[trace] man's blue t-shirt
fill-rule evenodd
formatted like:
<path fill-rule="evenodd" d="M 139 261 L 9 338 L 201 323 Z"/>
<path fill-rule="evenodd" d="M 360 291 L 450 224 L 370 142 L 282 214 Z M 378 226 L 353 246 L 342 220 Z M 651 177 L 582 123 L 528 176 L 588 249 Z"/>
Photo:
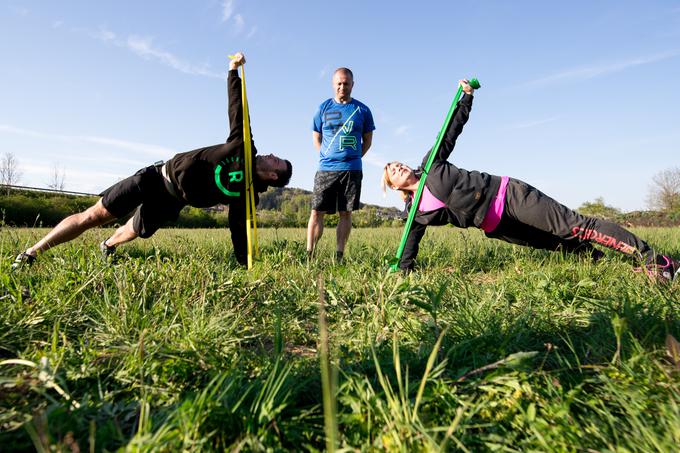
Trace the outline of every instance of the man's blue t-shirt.
<path fill-rule="evenodd" d="M 322 103 L 313 119 L 313 131 L 322 133 L 322 142 L 320 150 L 320 161 L 319 170 L 328 171 L 362 170 L 362 134 L 375 130 L 375 126 L 370 109 L 362 103 L 354 99 L 346 104 L 337 103 L 332 97 Z"/>

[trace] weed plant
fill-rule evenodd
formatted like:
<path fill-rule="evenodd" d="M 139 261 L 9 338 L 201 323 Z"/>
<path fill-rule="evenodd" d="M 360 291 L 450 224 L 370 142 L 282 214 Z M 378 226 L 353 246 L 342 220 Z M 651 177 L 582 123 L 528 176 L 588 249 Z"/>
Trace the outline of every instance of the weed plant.
<path fill-rule="evenodd" d="M 393 256 L 401 233 L 400 228 L 354 229 L 343 264 L 334 264 L 332 234 L 322 239 L 317 256 L 308 262 L 302 229 L 260 229 L 261 257 L 251 272 L 239 267 L 232 256 L 228 230 L 162 230 L 153 237 L 121 247 L 114 263 L 101 260 L 97 245 L 111 231 L 96 229 L 39 257 L 32 268 L 11 274 L 9 265 L 15 254 L 44 234 L 46 230 L 2 228 L 0 236 L 0 450 L 7 451 L 287 451 L 353 450 L 370 451 L 676 451 L 680 442 L 680 346 L 672 342 L 680 336 L 680 283 L 660 285 L 633 271 L 626 258 L 611 252 L 597 265 L 582 258 L 523 248 L 484 238 L 480 233 L 444 227 L 430 229 L 422 242 L 418 269 L 414 274 L 387 273 L 386 261 Z M 665 252 L 680 256 L 680 229 L 638 229 L 637 233 Z"/>

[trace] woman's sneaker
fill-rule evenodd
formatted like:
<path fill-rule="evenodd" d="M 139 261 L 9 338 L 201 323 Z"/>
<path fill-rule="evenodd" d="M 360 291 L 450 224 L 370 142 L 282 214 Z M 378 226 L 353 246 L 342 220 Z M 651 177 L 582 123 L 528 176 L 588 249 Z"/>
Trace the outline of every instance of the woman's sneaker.
<path fill-rule="evenodd" d="M 31 266 L 36 259 L 36 257 L 23 252 L 17 256 L 11 266 L 13 271 L 15 271 L 27 266 Z"/>
<path fill-rule="evenodd" d="M 666 255 L 656 255 L 655 263 L 646 265 L 646 273 L 652 278 L 664 282 L 673 282 L 680 274 L 680 262 Z"/>
<path fill-rule="evenodd" d="M 664 264 L 659 264 L 659 275 L 668 281 L 673 281 L 677 279 L 680 274 L 680 262 L 670 257 L 666 256 L 662 256 L 665 262 Z"/>
<path fill-rule="evenodd" d="M 680 274 L 680 262 L 666 255 L 656 255 L 654 262 L 633 270 L 636 272 L 643 272 L 651 279 L 657 282 L 662 282 L 669 283 L 675 280 L 680 280 L 679 276 Z"/>

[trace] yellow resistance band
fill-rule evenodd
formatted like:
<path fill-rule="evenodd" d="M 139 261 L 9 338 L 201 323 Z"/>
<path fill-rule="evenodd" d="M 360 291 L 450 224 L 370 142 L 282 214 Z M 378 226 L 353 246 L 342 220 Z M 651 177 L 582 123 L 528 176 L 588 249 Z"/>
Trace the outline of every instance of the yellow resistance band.
<path fill-rule="evenodd" d="M 247 240 L 247 261 L 248 269 L 252 269 L 253 261 L 253 255 L 259 259 L 259 250 L 257 236 L 257 227 L 255 201 L 255 190 L 252 171 L 253 167 L 252 156 L 252 146 L 250 130 L 248 101 L 247 101 L 244 65 L 241 65 L 243 124 L 244 156 L 245 160 L 245 178 L 246 218 Z"/>

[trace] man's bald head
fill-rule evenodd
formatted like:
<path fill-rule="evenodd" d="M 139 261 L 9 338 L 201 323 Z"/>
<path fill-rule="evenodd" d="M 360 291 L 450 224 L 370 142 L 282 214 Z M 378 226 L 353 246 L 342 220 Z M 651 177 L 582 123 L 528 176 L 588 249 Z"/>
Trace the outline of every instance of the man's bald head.
<path fill-rule="evenodd" d="M 342 67 L 335 70 L 332 80 L 332 84 L 334 89 L 336 102 L 345 104 L 351 101 L 351 94 L 354 83 L 353 78 L 353 74 L 351 70 L 344 67 Z"/>

